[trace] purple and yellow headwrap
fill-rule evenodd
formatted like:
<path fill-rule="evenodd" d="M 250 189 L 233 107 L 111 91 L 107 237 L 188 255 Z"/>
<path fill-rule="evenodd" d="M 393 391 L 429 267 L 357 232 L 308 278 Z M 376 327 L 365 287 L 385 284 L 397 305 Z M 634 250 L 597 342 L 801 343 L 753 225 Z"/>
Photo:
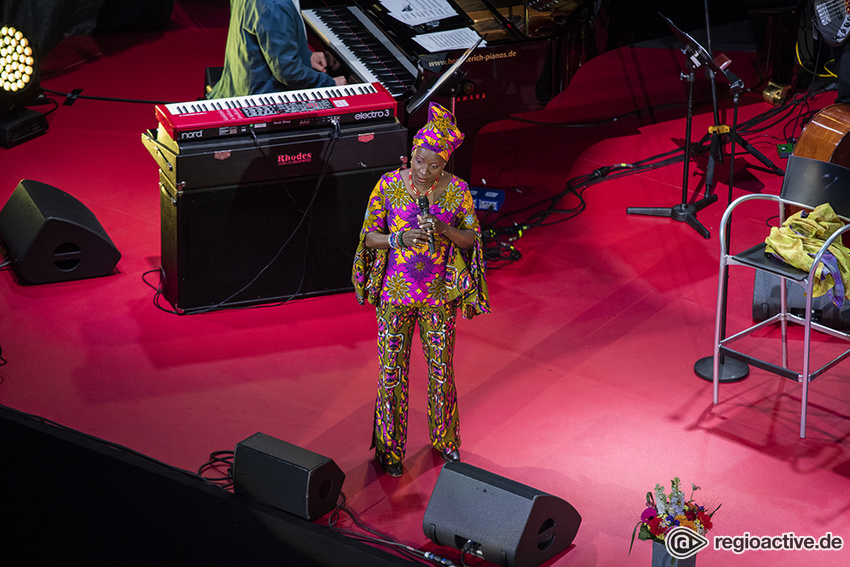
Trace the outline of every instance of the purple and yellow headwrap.
<path fill-rule="evenodd" d="M 436 153 L 447 161 L 451 153 L 460 146 L 464 138 L 464 134 L 460 132 L 456 125 L 455 117 L 446 109 L 432 101 L 429 106 L 428 121 L 413 138 L 413 146 L 426 148 Z"/>

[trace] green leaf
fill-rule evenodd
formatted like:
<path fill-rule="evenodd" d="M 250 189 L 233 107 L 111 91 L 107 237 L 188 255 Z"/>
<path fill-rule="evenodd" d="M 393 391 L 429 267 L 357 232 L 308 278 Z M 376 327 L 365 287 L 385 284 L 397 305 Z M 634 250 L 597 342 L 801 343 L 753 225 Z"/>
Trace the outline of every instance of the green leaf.
<path fill-rule="evenodd" d="M 632 548 L 634 542 L 635 534 L 638 528 L 638 526 L 643 526 L 642 522 L 638 522 L 633 530 L 629 549 L 629 555 L 630 555 Z"/>

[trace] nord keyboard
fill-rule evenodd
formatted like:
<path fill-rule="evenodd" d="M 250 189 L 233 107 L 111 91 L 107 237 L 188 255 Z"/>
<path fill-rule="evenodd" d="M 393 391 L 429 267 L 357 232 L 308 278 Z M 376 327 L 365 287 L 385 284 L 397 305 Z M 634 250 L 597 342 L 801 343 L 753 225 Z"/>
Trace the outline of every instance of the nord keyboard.
<path fill-rule="evenodd" d="M 173 140 L 178 141 L 213 138 L 246 134 L 251 130 L 259 132 L 299 129 L 329 125 L 336 119 L 341 123 L 380 121 L 396 119 L 397 105 L 395 100 L 382 85 L 375 83 L 359 83 L 355 84 L 226 98 L 155 105 L 155 111 L 158 122 Z"/>
<path fill-rule="evenodd" d="M 396 48 L 387 36 L 356 6 L 329 6 L 322 8 L 303 10 L 302 15 L 308 26 L 335 52 L 339 59 L 345 62 L 355 74 L 365 81 L 381 83 L 393 97 L 400 98 L 411 93 L 419 71 L 402 52 Z"/>

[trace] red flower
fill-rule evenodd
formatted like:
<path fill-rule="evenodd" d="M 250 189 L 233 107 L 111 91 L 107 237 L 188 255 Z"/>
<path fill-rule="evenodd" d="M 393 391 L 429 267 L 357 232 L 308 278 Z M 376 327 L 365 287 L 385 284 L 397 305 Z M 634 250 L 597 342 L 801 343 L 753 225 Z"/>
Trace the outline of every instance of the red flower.
<path fill-rule="evenodd" d="M 702 511 L 698 513 L 697 517 L 704 527 L 706 531 L 710 530 L 713 526 L 711 518 L 707 513 Z"/>
<path fill-rule="evenodd" d="M 666 529 L 660 526 L 662 519 L 658 517 L 653 517 L 648 523 L 648 525 L 650 532 L 656 535 L 659 535 L 666 532 Z"/>

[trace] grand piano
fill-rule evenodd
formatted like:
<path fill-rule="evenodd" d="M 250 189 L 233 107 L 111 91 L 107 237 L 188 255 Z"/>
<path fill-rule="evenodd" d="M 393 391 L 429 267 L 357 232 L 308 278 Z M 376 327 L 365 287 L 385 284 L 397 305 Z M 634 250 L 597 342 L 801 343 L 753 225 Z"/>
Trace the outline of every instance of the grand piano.
<path fill-rule="evenodd" d="M 431 99 L 454 111 L 468 140 L 453 156 L 452 171 L 469 179 L 474 135 L 487 123 L 518 113 L 539 110 L 565 87 L 580 64 L 595 54 L 597 12 L 601 3 L 588 0 L 464 0 L 446 0 L 455 14 L 449 17 L 411 26 L 390 15 L 387 4 L 373 0 L 302 0 L 301 7 L 313 47 L 330 51 L 341 64 L 343 73 L 353 82 L 380 82 L 400 104 L 402 122 L 414 133 L 427 118 L 427 104 L 410 114 L 405 114 L 406 102 L 435 81 L 466 51 L 462 48 L 434 52 L 415 40 L 425 35 L 470 28 L 487 42 L 473 52 L 458 72 Z"/>
<path fill-rule="evenodd" d="M 487 43 L 477 49 L 461 67 L 464 78 L 450 82 L 432 100 L 454 110 L 467 140 L 454 155 L 448 169 L 474 182 L 471 176 L 474 136 L 483 126 L 519 113 L 539 110 L 567 88 L 577 69 L 597 55 L 628 45 L 672 48 L 672 36 L 658 12 L 665 14 L 686 31 L 705 29 L 707 4 L 702 0 L 533 0 L 446 0 L 456 13 L 453 17 L 411 26 L 391 16 L 386 5 L 400 5 L 404 0 L 302 0 L 301 6 L 314 49 L 323 47 L 335 55 L 355 82 L 381 82 L 400 103 L 400 120 L 413 133 L 425 122 L 427 105 L 408 117 L 403 114 L 405 103 L 424 89 L 465 52 L 461 49 L 431 52 L 413 39 L 424 34 L 469 27 Z M 751 6 L 767 13 L 781 12 L 788 3 L 778 0 L 713 0 L 710 4 L 712 29 L 749 20 Z M 414 0 L 409 3 L 416 8 L 429 5 L 432 0 Z M 740 44 L 744 36 L 736 34 L 733 43 Z"/>

